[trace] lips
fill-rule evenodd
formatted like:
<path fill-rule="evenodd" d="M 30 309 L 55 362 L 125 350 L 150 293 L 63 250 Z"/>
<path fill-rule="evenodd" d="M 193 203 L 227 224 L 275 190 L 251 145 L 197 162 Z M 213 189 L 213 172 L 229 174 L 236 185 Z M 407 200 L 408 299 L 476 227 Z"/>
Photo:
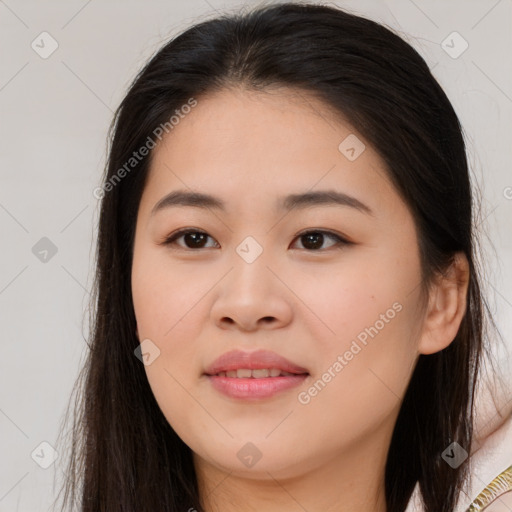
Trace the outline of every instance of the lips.
<path fill-rule="evenodd" d="M 250 370 L 277 369 L 281 372 L 298 375 L 301 374 L 309 374 L 308 370 L 295 364 L 282 356 L 271 351 L 261 350 L 250 352 L 246 352 L 238 350 L 234 350 L 223 354 L 207 367 L 205 371 L 205 375 L 214 376 L 222 372 L 230 372 L 240 370 Z M 246 375 L 244 372 L 236 372 L 241 376 Z M 251 377 L 254 378 L 254 372 Z"/>

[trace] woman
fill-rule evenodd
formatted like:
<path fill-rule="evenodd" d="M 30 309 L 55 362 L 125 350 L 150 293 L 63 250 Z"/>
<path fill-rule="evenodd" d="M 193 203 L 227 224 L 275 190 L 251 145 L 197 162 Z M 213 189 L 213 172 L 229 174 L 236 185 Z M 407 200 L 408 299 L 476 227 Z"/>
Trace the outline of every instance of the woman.
<path fill-rule="evenodd" d="M 94 328 L 74 432 L 73 451 L 65 502 L 78 501 L 82 511 L 167 511 L 296 510 L 404 512 L 417 486 L 425 512 L 452 512 L 468 478 L 472 444 L 473 396 L 484 346 L 485 310 L 476 263 L 471 191 L 461 126 L 449 101 L 418 52 L 378 23 L 330 7 L 289 3 L 197 24 L 163 47 L 140 72 L 117 111 L 104 185 L 94 193 L 101 198 Z"/>

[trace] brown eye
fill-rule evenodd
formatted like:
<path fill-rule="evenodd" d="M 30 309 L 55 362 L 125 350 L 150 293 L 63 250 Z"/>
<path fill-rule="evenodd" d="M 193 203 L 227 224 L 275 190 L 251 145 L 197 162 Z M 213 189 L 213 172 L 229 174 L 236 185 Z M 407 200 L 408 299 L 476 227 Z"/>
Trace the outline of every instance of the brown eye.
<path fill-rule="evenodd" d="M 167 237 L 162 243 L 163 245 L 170 246 L 176 245 L 180 248 L 194 250 L 206 248 L 218 247 L 218 243 L 208 247 L 206 244 L 208 239 L 214 240 L 208 234 L 200 230 L 188 229 L 183 229 Z M 310 230 L 300 234 L 295 238 L 301 241 L 304 249 L 310 252 L 318 252 L 326 249 L 323 245 L 326 239 L 334 240 L 334 243 L 327 247 L 327 249 L 339 246 L 350 245 L 351 243 L 335 233 L 323 230 Z M 183 239 L 183 243 L 178 244 L 176 240 Z"/>
<path fill-rule="evenodd" d="M 304 232 L 298 235 L 297 239 L 301 240 L 303 247 L 309 251 L 317 251 L 322 249 L 322 246 L 326 238 L 330 238 L 336 242 L 327 248 L 343 245 L 349 244 L 349 242 L 338 235 L 337 234 L 322 230 L 310 231 Z"/>
<path fill-rule="evenodd" d="M 208 238 L 212 238 L 206 233 L 201 231 L 193 230 L 187 229 L 189 230 L 182 230 L 175 233 L 169 237 L 164 240 L 163 245 L 171 245 L 175 244 L 178 239 L 182 238 L 185 244 L 184 248 L 189 249 L 200 249 L 205 247 L 205 242 Z M 182 247 L 184 246 L 180 244 L 176 244 Z"/>

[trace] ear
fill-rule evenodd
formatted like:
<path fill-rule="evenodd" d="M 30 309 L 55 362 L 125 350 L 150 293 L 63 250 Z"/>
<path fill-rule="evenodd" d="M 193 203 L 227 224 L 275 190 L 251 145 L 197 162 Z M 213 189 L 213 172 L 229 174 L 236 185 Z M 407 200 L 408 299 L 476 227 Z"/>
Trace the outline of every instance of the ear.
<path fill-rule="evenodd" d="M 419 353 L 427 355 L 440 351 L 447 347 L 455 338 L 466 310 L 467 300 L 467 293 L 469 282 L 469 264 L 464 253 L 459 252 L 455 255 L 454 260 L 446 273 L 438 276 L 429 296 L 429 303 L 424 317 L 422 333 L 419 342 L 418 349 Z"/>

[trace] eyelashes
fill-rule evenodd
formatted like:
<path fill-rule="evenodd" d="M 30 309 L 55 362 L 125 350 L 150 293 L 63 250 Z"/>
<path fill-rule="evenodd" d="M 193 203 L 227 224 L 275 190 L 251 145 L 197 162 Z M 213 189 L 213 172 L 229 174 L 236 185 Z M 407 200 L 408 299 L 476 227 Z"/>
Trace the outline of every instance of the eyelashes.
<path fill-rule="evenodd" d="M 324 252 L 328 249 L 332 249 L 341 248 L 348 245 L 354 244 L 338 234 L 331 231 L 318 229 L 311 229 L 297 234 L 293 241 L 305 239 L 303 245 L 305 250 L 309 252 Z M 164 241 L 160 244 L 168 247 L 197 252 L 201 249 L 207 249 L 219 247 L 218 243 L 212 247 L 206 247 L 202 244 L 209 238 L 214 239 L 207 233 L 199 229 L 185 228 L 173 233 L 164 239 Z M 326 238 L 336 241 L 326 249 L 319 248 L 318 245 L 322 245 Z M 178 240 L 183 238 L 185 242 L 185 246 L 177 243 Z M 191 246 L 186 245 L 191 243 Z"/>

